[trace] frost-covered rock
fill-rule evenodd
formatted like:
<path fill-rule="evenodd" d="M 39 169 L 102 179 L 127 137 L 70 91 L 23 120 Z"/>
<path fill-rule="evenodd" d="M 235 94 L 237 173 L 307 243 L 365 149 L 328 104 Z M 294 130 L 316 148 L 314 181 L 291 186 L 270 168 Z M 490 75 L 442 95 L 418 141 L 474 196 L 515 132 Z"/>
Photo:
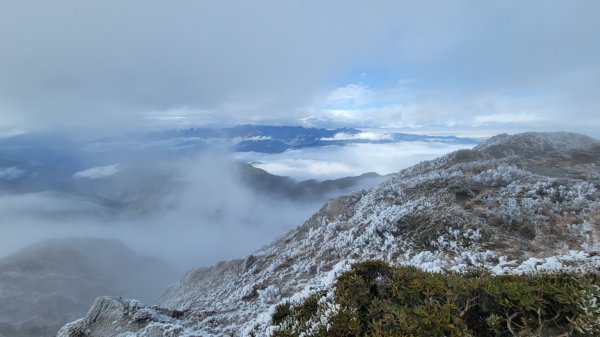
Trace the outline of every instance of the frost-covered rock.
<path fill-rule="evenodd" d="M 564 133 L 527 133 L 514 136 L 503 135 L 495 137 L 471 150 L 461 150 L 431 161 L 424 162 L 402 171 L 375 188 L 331 200 L 301 226 L 264 248 L 243 259 L 222 262 L 212 267 L 193 270 L 163 295 L 160 305 L 186 313 L 184 317 L 163 322 L 151 320 L 133 328 L 126 313 L 115 328 L 131 336 L 146 336 L 142 329 L 157 328 L 166 329 L 176 321 L 181 329 L 174 336 L 267 336 L 273 328 L 269 319 L 275 305 L 285 300 L 298 301 L 319 290 L 330 291 L 336 275 L 348 269 L 353 262 L 369 259 L 383 259 L 398 265 L 412 265 L 427 270 L 441 271 L 448 270 L 458 271 L 473 267 L 486 268 L 495 273 L 527 272 L 543 270 L 598 270 L 600 263 L 598 256 L 600 225 L 600 143 L 588 137 Z M 98 321 L 84 326 L 92 333 L 106 328 L 106 324 Z"/>
<path fill-rule="evenodd" d="M 81 337 L 85 336 L 96 337 L 123 337 L 132 336 L 155 337 L 165 337 L 178 336 L 183 331 L 183 327 L 175 320 L 184 317 L 182 312 L 155 307 L 149 308 L 137 301 L 124 299 L 119 297 L 99 297 L 94 302 L 86 317 L 63 326 L 56 337 Z"/>

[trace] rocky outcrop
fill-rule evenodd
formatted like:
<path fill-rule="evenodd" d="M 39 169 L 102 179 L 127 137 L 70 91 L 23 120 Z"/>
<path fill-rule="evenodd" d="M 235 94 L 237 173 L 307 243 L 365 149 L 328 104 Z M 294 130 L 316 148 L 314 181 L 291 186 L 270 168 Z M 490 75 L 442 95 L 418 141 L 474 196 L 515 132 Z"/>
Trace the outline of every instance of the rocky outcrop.
<path fill-rule="evenodd" d="M 163 337 L 178 336 L 184 329 L 176 320 L 184 318 L 184 312 L 156 307 L 146 307 L 138 301 L 124 299 L 120 297 L 99 297 L 94 302 L 86 317 L 65 325 L 58 333 L 57 337 L 106 337 L 138 335 L 148 337 Z"/>
<path fill-rule="evenodd" d="M 177 320 L 183 330 L 175 336 L 263 336 L 272 331 L 270 315 L 275 305 L 284 300 L 298 300 L 318 290 L 330 290 L 337 273 L 346 270 L 351 263 L 367 259 L 383 259 L 398 265 L 412 265 L 427 270 L 443 271 L 448 270 L 459 271 L 474 267 L 488 269 L 494 273 L 514 273 L 563 269 L 597 271 L 600 266 L 600 191 L 598 142 L 585 136 L 565 133 L 529 133 L 514 136 L 500 135 L 470 150 L 461 150 L 431 161 L 424 162 L 402 171 L 375 188 L 332 200 L 302 225 L 268 246 L 243 259 L 219 263 L 215 266 L 191 271 L 177 284 L 166 292 L 161 299 L 162 306 L 186 312 L 186 318 Z M 106 328 L 104 323 L 98 321 L 85 325 L 90 334 Z M 112 328 L 130 332 L 131 336 L 147 336 L 123 323 Z M 153 321 L 143 327 L 154 327 L 163 323 Z M 117 322 L 129 321 L 124 317 Z"/>

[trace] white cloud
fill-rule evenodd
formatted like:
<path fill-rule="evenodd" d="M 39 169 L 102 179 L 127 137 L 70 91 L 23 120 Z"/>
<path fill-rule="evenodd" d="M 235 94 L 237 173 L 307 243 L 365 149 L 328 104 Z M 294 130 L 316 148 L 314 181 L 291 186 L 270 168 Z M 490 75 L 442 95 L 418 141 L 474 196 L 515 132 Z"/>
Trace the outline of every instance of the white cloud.
<path fill-rule="evenodd" d="M 0 139 L 4 138 L 8 138 L 20 135 L 26 134 L 28 132 L 27 131 L 20 129 L 8 129 L 4 130 L 0 128 Z M 0 126 L 1 128 L 1 124 Z"/>
<path fill-rule="evenodd" d="M 311 126 L 375 128 L 388 128 L 403 129 L 412 132 L 416 130 L 458 130 L 487 131 L 492 130 L 496 133 L 544 130 L 548 131 L 561 129 L 587 131 L 597 124 L 596 118 L 566 118 L 574 108 L 558 98 L 542 94 L 514 95 L 500 93 L 476 92 L 467 93 L 445 90 L 423 89 L 413 82 L 404 82 L 386 88 L 368 89 L 369 104 L 361 105 L 353 105 L 343 106 L 343 101 L 339 99 L 340 105 L 336 107 L 330 105 L 331 101 L 327 98 L 306 109 L 306 116 L 299 121 L 304 125 Z M 349 91 L 358 90 L 361 97 L 367 95 L 353 84 L 332 91 L 333 96 L 350 97 Z"/>
<path fill-rule="evenodd" d="M 232 143 L 234 144 L 238 144 L 244 141 L 265 141 L 270 140 L 273 138 L 270 136 L 251 136 L 249 137 L 235 137 L 232 139 Z"/>
<path fill-rule="evenodd" d="M 291 150 L 278 154 L 265 154 L 252 152 L 240 153 L 235 154 L 236 159 L 250 163 L 273 174 L 290 176 L 298 180 L 313 179 L 334 179 L 349 176 L 355 176 L 367 172 L 376 172 L 380 174 L 387 174 L 394 173 L 424 160 L 432 159 L 444 154 L 463 148 L 471 147 L 471 145 L 438 143 L 434 142 L 400 142 L 387 144 L 353 144 L 342 146 L 335 145 L 316 148 L 308 148 Z"/>
<path fill-rule="evenodd" d="M 356 134 L 352 134 L 343 132 L 338 132 L 333 137 L 325 138 L 321 138 L 322 141 L 331 141 L 354 140 L 366 140 L 373 141 L 392 140 L 392 136 L 388 133 L 372 132 L 361 132 Z"/>
<path fill-rule="evenodd" d="M 37 193 L 31 193 L 8 195 L 0 195 L 0 213 L 9 218 L 14 217 L 18 214 L 24 217 L 32 218 L 39 214 L 45 214 L 71 211 L 72 212 L 94 211 L 101 209 L 98 205 L 77 197 L 53 192 L 41 192 Z"/>
<path fill-rule="evenodd" d="M 313 178 L 319 179 L 340 177 L 356 175 L 356 170 L 347 163 L 332 160 L 312 159 L 304 159 L 290 158 L 286 156 L 270 160 L 262 161 L 253 165 L 257 167 L 277 175 L 299 178 L 303 180 Z M 293 157 L 302 156 L 302 150 L 295 150 L 288 154 Z"/>
<path fill-rule="evenodd" d="M 120 171 L 119 164 L 104 166 L 99 167 L 95 167 L 77 172 L 72 176 L 76 178 L 80 178 L 97 179 L 107 177 L 115 174 Z"/>
<path fill-rule="evenodd" d="M 0 179 L 11 180 L 13 180 L 21 176 L 25 173 L 25 171 L 17 167 L 12 166 L 14 167 L 8 167 L 0 168 Z"/>
<path fill-rule="evenodd" d="M 473 121 L 475 125 L 488 124 L 507 124 L 528 123 L 544 121 L 547 119 L 534 112 L 521 112 L 519 113 L 504 113 L 485 115 L 481 115 L 473 117 Z"/>
<path fill-rule="evenodd" d="M 326 105 L 337 107 L 342 106 L 348 107 L 349 106 L 362 106 L 370 103 L 373 101 L 375 92 L 368 87 L 362 84 L 352 84 L 352 83 L 343 87 L 337 88 L 332 91 L 326 98 Z"/>

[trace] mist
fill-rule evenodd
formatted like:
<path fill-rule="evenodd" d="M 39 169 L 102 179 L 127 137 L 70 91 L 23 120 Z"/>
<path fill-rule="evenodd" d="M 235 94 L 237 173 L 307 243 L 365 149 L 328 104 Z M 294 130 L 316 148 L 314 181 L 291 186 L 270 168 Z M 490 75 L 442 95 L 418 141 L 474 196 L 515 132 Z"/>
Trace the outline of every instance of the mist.
<path fill-rule="evenodd" d="M 238 258 L 248 254 L 294 227 L 299 225 L 321 206 L 322 198 L 311 201 L 288 200 L 252 190 L 246 185 L 242 184 L 238 164 L 223 152 L 206 152 L 192 159 L 177 159 L 161 167 L 159 160 L 154 163 L 162 174 L 168 173 L 173 180 L 168 182 L 170 186 L 155 193 L 140 186 L 141 198 L 148 198 L 141 203 L 152 208 L 138 211 L 119 212 L 85 197 L 51 191 L 17 194 L 5 194 L 0 196 L 0 218 L 4 228 L 3 235 L 0 240 L 0 255 L 4 256 L 24 246 L 47 238 L 76 237 L 100 237 L 120 240 L 141 254 L 161 257 L 181 270 L 208 265 L 226 259 Z M 103 188 L 118 190 L 123 187 L 110 185 Z M 150 181 L 141 181 L 139 185 L 155 183 Z M 85 179 L 80 174 L 72 179 Z M 95 176 L 89 180 L 103 179 Z M 120 184 L 120 180 L 115 180 L 115 184 Z"/>

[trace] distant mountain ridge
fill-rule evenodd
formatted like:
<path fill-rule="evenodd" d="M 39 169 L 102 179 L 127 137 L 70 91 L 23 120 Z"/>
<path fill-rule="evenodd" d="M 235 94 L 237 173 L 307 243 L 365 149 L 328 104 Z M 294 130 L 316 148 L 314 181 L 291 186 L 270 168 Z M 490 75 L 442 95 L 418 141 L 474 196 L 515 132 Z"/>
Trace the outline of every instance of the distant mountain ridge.
<path fill-rule="evenodd" d="M 600 174 L 600 141 L 572 133 L 526 133 L 512 136 L 502 135 L 491 139 L 470 150 L 460 150 L 401 171 L 377 187 L 331 200 L 302 225 L 271 244 L 242 259 L 222 262 L 212 267 L 192 270 L 182 280 L 163 295 L 160 308 L 144 306 L 137 301 L 105 297 L 96 299 L 87 317 L 64 326 L 58 337 L 135 336 L 151 336 L 169 333 L 173 336 L 268 336 L 274 330 L 270 316 L 277 304 L 287 300 L 298 301 L 317 291 L 325 291 L 324 301 L 331 297 L 334 278 L 354 262 L 370 259 L 381 259 L 399 265 L 410 265 L 433 271 L 463 271 L 473 267 L 484 268 L 494 273 L 522 273 L 544 270 L 598 271 L 600 267 Z M 327 317 L 322 317 L 315 325 L 326 324 Z"/>
<path fill-rule="evenodd" d="M 155 147 L 182 151 L 202 148 L 209 144 L 219 142 L 230 147 L 235 152 L 241 152 L 280 153 L 290 149 L 358 143 L 391 143 L 405 141 L 439 142 L 457 144 L 476 144 L 480 140 L 472 138 L 464 138 L 453 136 L 433 136 L 393 132 L 377 134 L 367 133 L 355 128 L 339 128 L 335 129 L 313 128 L 307 128 L 299 126 L 242 125 L 226 128 L 193 128 L 144 133 L 130 134 L 117 137 L 104 138 L 97 141 L 97 143 L 109 148 L 111 144 L 127 142 L 153 143 Z"/>
<path fill-rule="evenodd" d="M 266 153 L 278 153 L 292 149 L 361 143 L 424 142 L 443 142 L 455 144 L 475 144 L 477 140 L 468 138 L 428 136 L 398 133 L 374 134 L 351 128 L 325 129 L 294 126 L 241 125 L 227 128 L 195 128 L 142 133 L 134 133 L 81 143 L 48 135 L 24 134 L 0 140 L 0 189 L 5 193 L 36 193 L 48 191 L 82 196 L 97 204 L 117 211 L 131 209 L 142 212 L 153 208 L 158 196 L 166 194 L 174 188 L 168 184 L 176 174 L 164 164 L 195 158 L 213 147 L 225 147 L 238 152 L 252 151 Z M 373 175 L 360 177 L 348 177 L 342 180 L 322 182 L 313 181 L 297 182 L 248 168 L 240 169 L 241 181 L 268 194 L 266 185 L 279 196 L 308 200 L 312 196 L 336 195 L 345 188 L 373 186 L 365 183 L 369 180 L 376 182 Z M 88 170 L 101 170 L 111 168 L 106 176 L 100 175 L 87 179 L 80 174 Z"/>
<path fill-rule="evenodd" d="M 243 183 L 249 186 L 254 190 L 273 197 L 284 197 L 291 200 L 309 201 L 321 197 L 326 198 L 336 196 L 345 191 L 358 190 L 368 187 L 375 186 L 386 179 L 386 177 L 373 172 L 364 173 L 358 176 L 353 176 L 330 180 L 319 181 L 313 179 L 298 182 L 288 177 L 273 175 L 266 171 L 247 164 L 240 163 L 238 167 L 241 174 L 240 176 Z"/>

